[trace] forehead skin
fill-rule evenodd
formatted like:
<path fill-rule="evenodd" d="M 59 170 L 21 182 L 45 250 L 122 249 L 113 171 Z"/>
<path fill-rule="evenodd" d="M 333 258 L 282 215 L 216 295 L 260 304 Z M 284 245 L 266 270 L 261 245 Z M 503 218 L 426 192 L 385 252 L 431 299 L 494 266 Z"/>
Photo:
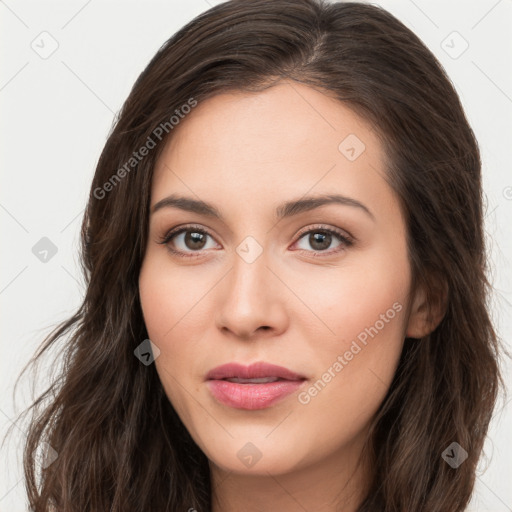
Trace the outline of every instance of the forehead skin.
<path fill-rule="evenodd" d="M 203 191 L 207 191 L 214 197 L 233 198 L 238 221 L 243 221 L 253 208 L 252 201 L 245 201 L 243 196 L 254 197 L 255 193 L 263 190 L 270 203 L 276 203 L 283 185 L 289 197 L 297 198 L 309 192 L 313 194 L 327 193 L 343 185 L 344 194 L 351 197 L 360 195 L 362 188 L 372 211 L 389 207 L 393 192 L 383 180 L 376 183 L 376 173 L 383 176 L 385 156 L 378 136 L 368 124 L 342 103 L 302 84 L 282 82 L 265 91 L 253 94 L 237 92 L 218 95 L 200 104 L 174 128 L 169 141 L 155 168 L 152 191 L 152 205 L 165 197 L 168 191 L 182 190 L 204 199 Z M 361 152 L 361 141 L 365 146 L 360 156 L 353 161 L 349 161 L 351 146 Z M 259 215 L 269 212 L 260 209 Z M 187 188 L 193 184 L 195 189 Z M 236 195 L 230 193 L 231 187 Z"/>

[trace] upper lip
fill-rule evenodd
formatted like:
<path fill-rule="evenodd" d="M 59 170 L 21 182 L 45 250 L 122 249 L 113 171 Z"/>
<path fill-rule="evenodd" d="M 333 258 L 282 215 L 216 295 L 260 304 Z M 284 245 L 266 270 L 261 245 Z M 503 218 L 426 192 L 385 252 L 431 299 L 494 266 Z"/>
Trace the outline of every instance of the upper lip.
<path fill-rule="evenodd" d="M 206 380 L 219 380 L 229 378 L 242 378 L 247 379 L 269 377 L 275 377 L 287 380 L 305 380 L 304 376 L 296 373 L 284 367 L 264 362 L 257 362 L 247 366 L 234 362 L 232 362 L 216 367 L 207 373 Z"/>

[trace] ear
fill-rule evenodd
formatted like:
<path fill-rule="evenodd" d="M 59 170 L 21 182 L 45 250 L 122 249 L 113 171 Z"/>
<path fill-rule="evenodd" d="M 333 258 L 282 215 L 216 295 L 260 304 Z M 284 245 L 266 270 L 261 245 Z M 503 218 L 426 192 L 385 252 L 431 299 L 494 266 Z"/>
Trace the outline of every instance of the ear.
<path fill-rule="evenodd" d="M 448 287 L 445 281 L 438 278 L 435 283 L 434 288 L 435 291 L 430 303 L 430 309 L 428 303 L 424 285 L 420 283 L 415 291 L 410 310 L 406 333 L 406 337 L 418 339 L 428 335 L 435 330 L 442 320 L 446 313 L 448 301 Z"/>

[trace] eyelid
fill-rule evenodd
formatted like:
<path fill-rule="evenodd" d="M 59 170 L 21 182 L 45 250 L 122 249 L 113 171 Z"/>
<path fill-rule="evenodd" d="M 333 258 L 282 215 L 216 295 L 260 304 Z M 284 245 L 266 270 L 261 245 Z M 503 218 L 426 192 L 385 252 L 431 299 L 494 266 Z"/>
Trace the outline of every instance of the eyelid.
<path fill-rule="evenodd" d="M 333 226 L 322 224 L 309 225 L 301 229 L 295 236 L 296 240 L 292 244 L 292 246 L 296 245 L 303 237 L 306 233 L 323 231 L 335 235 L 340 241 L 343 246 L 341 249 L 320 251 L 299 249 L 301 251 L 317 256 L 337 254 L 342 251 L 351 246 L 358 240 L 355 237 L 346 231 Z M 158 244 L 166 245 L 167 249 L 172 253 L 187 258 L 200 257 L 203 251 L 182 251 L 173 249 L 168 245 L 172 238 L 184 232 L 190 231 L 194 231 L 205 234 L 216 240 L 212 233 L 201 225 L 195 224 L 186 224 L 173 227 L 157 240 Z"/>
<path fill-rule="evenodd" d="M 346 240 L 352 243 L 356 241 L 355 237 L 347 231 L 336 227 L 324 224 L 312 224 L 314 225 L 309 225 L 303 228 L 297 233 L 296 237 L 299 239 L 305 234 L 311 231 L 324 231 L 334 233 Z"/>

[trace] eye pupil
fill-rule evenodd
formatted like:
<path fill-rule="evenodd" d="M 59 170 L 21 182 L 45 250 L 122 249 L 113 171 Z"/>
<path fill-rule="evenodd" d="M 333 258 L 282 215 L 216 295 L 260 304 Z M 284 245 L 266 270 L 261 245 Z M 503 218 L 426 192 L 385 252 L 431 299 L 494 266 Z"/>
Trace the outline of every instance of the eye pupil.
<path fill-rule="evenodd" d="M 203 233 L 192 231 L 188 231 L 185 235 L 185 243 L 189 249 L 200 249 L 204 246 L 205 242 L 205 234 Z"/>
<path fill-rule="evenodd" d="M 316 250 L 321 250 L 326 249 L 330 246 L 332 237 L 329 233 L 315 232 L 310 235 L 310 239 L 309 241 L 312 247 Z M 316 245 L 319 244 L 320 246 Z"/>

